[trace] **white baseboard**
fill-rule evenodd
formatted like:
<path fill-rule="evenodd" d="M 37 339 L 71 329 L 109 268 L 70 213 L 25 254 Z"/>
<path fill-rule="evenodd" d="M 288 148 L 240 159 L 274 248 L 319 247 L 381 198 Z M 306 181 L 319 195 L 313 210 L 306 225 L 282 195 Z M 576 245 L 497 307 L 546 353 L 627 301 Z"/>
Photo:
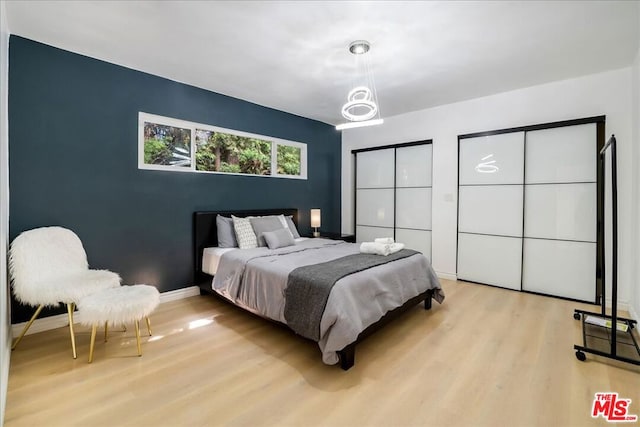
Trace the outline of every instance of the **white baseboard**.
<path fill-rule="evenodd" d="M 639 313 L 637 313 L 634 309 L 634 307 L 630 305 L 628 310 L 630 315 L 630 317 L 638 322 L 640 322 L 640 318 Z"/>
<path fill-rule="evenodd" d="M 624 311 L 628 312 L 631 318 L 639 322 L 640 322 L 640 318 L 637 312 L 633 308 L 631 304 L 627 301 L 618 301 L 618 310 Z M 437 276 L 442 279 L 456 281 L 457 279 L 457 274 L 435 271 Z M 606 299 L 606 307 L 610 309 L 612 305 L 610 299 Z"/>
<path fill-rule="evenodd" d="M 200 295 L 200 288 L 197 286 L 190 286 L 192 287 L 183 288 L 171 291 L 160 293 L 160 303 L 163 303 L 176 300 L 187 298 L 193 296 Z"/>
<path fill-rule="evenodd" d="M 456 281 L 457 279 L 457 275 L 452 273 L 448 273 L 436 271 L 436 274 L 438 277 L 443 279 Z"/>
<path fill-rule="evenodd" d="M 11 336 L 5 336 L 7 342 L 2 344 L 2 354 L 0 354 L 0 426 L 4 425 L 4 418 L 6 410 L 6 403 L 7 389 L 9 373 L 12 341 Z"/>
<path fill-rule="evenodd" d="M 36 319 L 27 332 L 26 335 L 34 334 L 40 332 L 68 326 L 68 316 L 66 313 L 57 315 Z M 189 287 L 161 293 L 160 296 L 160 303 L 164 303 L 172 301 L 186 298 L 200 294 L 200 288 L 196 286 Z M 21 332 L 27 322 L 20 322 L 22 323 L 12 324 L 12 331 L 13 337 L 17 337 Z"/>
<path fill-rule="evenodd" d="M 628 301 L 622 301 L 618 300 L 618 302 L 617 307 L 618 311 L 625 311 L 630 312 L 631 307 Z M 607 308 L 611 309 L 612 307 L 612 300 L 607 298 L 605 303 L 606 307 Z"/>
<path fill-rule="evenodd" d="M 61 314 L 42 318 L 37 318 L 26 333 L 26 335 L 29 335 L 66 326 L 68 325 L 68 314 Z M 15 338 L 20 334 L 27 322 L 21 322 L 23 323 L 12 324 L 12 336 Z M 33 311 L 35 312 L 35 307 Z"/>

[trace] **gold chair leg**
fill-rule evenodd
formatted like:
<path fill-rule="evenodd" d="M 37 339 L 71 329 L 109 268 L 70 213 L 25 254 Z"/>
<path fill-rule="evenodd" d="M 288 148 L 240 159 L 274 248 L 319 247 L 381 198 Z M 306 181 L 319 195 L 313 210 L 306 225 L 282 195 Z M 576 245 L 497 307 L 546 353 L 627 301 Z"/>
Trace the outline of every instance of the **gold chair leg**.
<path fill-rule="evenodd" d="M 93 358 L 95 341 L 97 329 L 97 325 L 95 323 L 92 327 L 92 331 L 91 336 L 89 354 L 88 363 L 92 363 Z"/>
<path fill-rule="evenodd" d="M 150 337 L 151 335 L 152 337 L 152 333 L 149 316 L 145 317 L 148 331 Z"/>
<path fill-rule="evenodd" d="M 69 325 L 70 334 L 72 347 L 73 357 L 75 359 L 77 358 L 76 347 L 74 330 L 73 323 L 73 313 L 75 308 L 75 304 L 74 303 L 71 303 L 67 304 L 68 311 Z"/>
<path fill-rule="evenodd" d="M 105 322 L 104 331 L 104 342 L 107 342 L 108 340 L 108 322 Z"/>
<path fill-rule="evenodd" d="M 140 335 L 139 320 L 136 320 L 135 323 L 135 327 L 137 344 L 138 356 L 140 356 L 142 355 L 141 350 Z"/>
<path fill-rule="evenodd" d="M 19 336 L 13 344 L 11 349 L 14 350 L 18 344 L 22 339 L 34 321 L 38 316 L 44 307 L 44 305 L 40 305 L 35 312 L 29 321 L 24 327 L 22 331 Z"/>

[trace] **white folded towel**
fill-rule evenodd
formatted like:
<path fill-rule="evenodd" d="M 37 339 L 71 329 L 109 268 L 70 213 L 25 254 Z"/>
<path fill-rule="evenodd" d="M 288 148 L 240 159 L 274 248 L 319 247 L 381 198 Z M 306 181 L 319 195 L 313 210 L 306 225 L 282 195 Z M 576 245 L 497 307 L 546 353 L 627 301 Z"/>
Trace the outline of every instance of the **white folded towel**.
<path fill-rule="evenodd" d="M 404 249 L 405 245 L 406 244 L 400 243 L 395 243 L 391 244 L 389 249 L 389 253 L 392 254 L 401 250 Z"/>
<path fill-rule="evenodd" d="M 386 237 L 384 238 L 375 238 L 374 241 L 375 243 L 388 244 L 392 244 L 394 243 L 394 239 L 391 237 Z"/>
<path fill-rule="evenodd" d="M 363 253 L 368 254 L 385 255 L 383 256 L 389 255 L 390 244 L 385 244 L 373 242 L 362 242 L 360 246 L 360 252 Z"/>
<path fill-rule="evenodd" d="M 385 244 L 373 242 L 362 242 L 360 246 L 360 252 L 367 254 L 373 254 L 386 256 L 399 251 L 404 248 L 404 244 L 400 243 Z"/>

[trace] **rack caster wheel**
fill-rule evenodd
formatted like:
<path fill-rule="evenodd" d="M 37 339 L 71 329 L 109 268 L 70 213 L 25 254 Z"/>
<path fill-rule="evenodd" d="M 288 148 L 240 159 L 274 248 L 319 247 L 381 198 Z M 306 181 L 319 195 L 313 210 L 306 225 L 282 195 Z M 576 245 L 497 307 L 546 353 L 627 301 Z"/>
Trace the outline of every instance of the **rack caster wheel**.
<path fill-rule="evenodd" d="M 577 313 L 577 312 L 573 314 L 574 319 L 576 320 L 580 320 L 581 318 L 581 317 L 580 313 Z"/>
<path fill-rule="evenodd" d="M 584 352 L 580 351 L 576 351 L 575 355 L 578 360 L 584 362 L 586 360 L 586 356 Z"/>

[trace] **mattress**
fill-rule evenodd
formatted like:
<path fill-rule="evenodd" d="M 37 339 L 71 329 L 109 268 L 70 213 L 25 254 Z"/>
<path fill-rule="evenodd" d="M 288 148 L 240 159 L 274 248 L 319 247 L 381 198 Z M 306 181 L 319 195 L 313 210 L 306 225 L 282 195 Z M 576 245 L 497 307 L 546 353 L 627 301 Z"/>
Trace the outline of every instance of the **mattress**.
<path fill-rule="evenodd" d="M 219 263 L 221 258 L 223 254 L 232 250 L 236 250 L 239 248 L 230 248 L 210 247 L 203 250 L 202 267 L 202 271 L 210 275 L 214 276 L 218 268 Z M 304 241 L 309 238 L 302 237 L 295 239 L 296 243 Z"/>
<path fill-rule="evenodd" d="M 237 250 L 239 248 L 230 248 L 210 247 L 204 249 L 203 253 L 202 264 L 202 271 L 208 274 L 214 276 L 218 268 L 219 263 L 221 256 L 225 253 L 233 250 Z"/>

